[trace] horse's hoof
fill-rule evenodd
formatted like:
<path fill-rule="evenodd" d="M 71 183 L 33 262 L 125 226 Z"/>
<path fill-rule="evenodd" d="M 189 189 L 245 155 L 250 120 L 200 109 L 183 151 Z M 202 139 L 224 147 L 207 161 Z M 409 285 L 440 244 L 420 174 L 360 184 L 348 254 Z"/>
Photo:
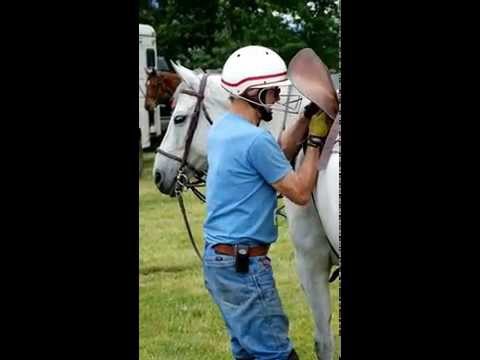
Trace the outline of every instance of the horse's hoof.
<path fill-rule="evenodd" d="M 314 342 L 314 347 L 316 358 L 318 360 L 325 360 L 320 357 L 320 353 L 317 341 Z M 329 360 L 333 358 L 329 358 L 328 360 Z"/>
<path fill-rule="evenodd" d="M 290 352 L 288 359 L 286 360 L 299 360 L 298 354 L 296 353 L 295 349 L 292 349 L 291 354 Z"/>
<path fill-rule="evenodd" d="M 317 360 L 321 360 L 319 353 L 318 344 L 316 340 L 314 343 L 314 347 L 315 353 Z"/>

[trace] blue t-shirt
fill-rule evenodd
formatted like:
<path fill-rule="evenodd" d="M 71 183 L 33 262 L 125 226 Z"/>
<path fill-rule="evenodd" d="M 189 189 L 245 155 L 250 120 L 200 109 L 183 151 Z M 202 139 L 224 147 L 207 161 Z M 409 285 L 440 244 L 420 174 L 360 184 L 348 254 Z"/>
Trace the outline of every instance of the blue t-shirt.
<path fill-rule="evenodd" d="M 227 113 L 215 123 L 209 132 L 207 149 L 208 153 L 207 198 L 207 217 L 204 224 L 204 230 L 205 240 L 211 244 L 223 243 L 230 244 L 257 244 L 274 242 L 277 238 L 277 229 L 274 223 L 275 210 L 277 205 L 276 190 L 270 185 L 281 179 L 291 171 L 292 167 L 272 135 L 266 130 L 255 126 L 242 117 L 231 113 Z"/>

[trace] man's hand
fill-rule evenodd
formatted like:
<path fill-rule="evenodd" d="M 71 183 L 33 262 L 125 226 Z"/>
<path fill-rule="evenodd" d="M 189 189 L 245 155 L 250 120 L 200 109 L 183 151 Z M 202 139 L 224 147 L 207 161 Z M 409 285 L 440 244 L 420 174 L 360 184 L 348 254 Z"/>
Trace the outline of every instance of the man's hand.
<path fill-rule="evenodd" d="M 319 108 L 315 103 L 311 102 L 309 104 L 304 107 L 304 111 L 303 113 L 305 118 L 309 120 L 314 115 L 319 111 L 321 110 Z"/>
<path fill-rule="evenodd" d="M 324 139 L 327 135 L 329 130 L 329 126 L 327 123 L 327 115 L 323 112 L 319 112 L 314 115 L 310 121 L 309 126 L 309 134 L 307 140 L 307 145 L 316 148 L 322 148 L 324 144 Z"/>
<path fill-rule="evenodd" d="M 329 127 L 327 121 L 327 115 L 323 112 L 319 112 L 312 116 L 312 117 L 310 121 L 309 128 L 309 135 L 320 137 L 326 137 L 328 133 L 329 129 Z"/>

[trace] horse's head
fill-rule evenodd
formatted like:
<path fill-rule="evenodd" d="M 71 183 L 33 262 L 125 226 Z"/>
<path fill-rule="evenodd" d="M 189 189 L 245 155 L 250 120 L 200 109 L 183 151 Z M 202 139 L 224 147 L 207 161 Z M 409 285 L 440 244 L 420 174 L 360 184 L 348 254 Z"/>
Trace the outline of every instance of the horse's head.
<path fill-rule="evenodd" d="M 197 73 L 179 65 L 174 65 L 175 71 L 179 74 L 183 81 L 179 86 L 175 95 L 175 107 L 172 113 L 167 131 L 157 152 L 153 169 L 155 184 L 162 193 L 174 196 L 176 179 L 180 168 L 185 158 L 186 162 L 183 169 L 188 177 L 206 172 L 207 168 L 207 135 L 211 125 L 210 121 L 214 121 L 226 111 L 229 104 L 227 92 L 220 86 L 220 74 L 210 74 L 206 80 L 204 90 L 201 89 L 202 78 L 207 75 L 203 73 Z M 185 145 L 190 142 L 190 147 Z M 194 112 L 198 107 L 198 113 Z"/>
<path fill-rule="evenodd" d="M 146 111 L 154 111 L 157 104 L 157 94 L 160 88 L 160 81 L 157 76 L 157 73 L 155 69 L 150 70 L 145 68 L 145 70 L 147 77 L 145 85 L 145 89 L 146 89 L 144 106 Z"/>
<path fill-rule="evenodd" d="M 145 86 L 146 90 L 144 107 L 148 111 L 154 111 L 156 106 L 160 104 L 164 104 L 167 105 L 180 82 L 180 77 L 174 73 L 162 72 L 158 72 L 154 69 L 152 70 L 146 70 L 147 78 Z"/>

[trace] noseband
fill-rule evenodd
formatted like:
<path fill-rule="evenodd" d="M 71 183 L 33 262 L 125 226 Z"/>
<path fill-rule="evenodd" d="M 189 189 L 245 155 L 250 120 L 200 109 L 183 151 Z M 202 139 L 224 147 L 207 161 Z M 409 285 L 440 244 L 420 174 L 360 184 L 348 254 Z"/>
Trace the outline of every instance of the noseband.
<path fill-rule="evenodd" d="M 182 196 L 183 189 L 191 189 L 194 194 L 203 202 L 205 202 L 205 196 L 197 188 L 205 185 L 206 174 L 202 169 L 197 169 L 192 165 L 188 163 L 188 157 L 195 132 L 197 128 L 200 117 L 200 111 L 203 111 L 208 122 L 211 126 L 213 123 L 204 103 L 204 94 L 209 73 L 202 76 L 198 92 L 187 90 L 182 90 L 181 93 L 196 97 L 197 100 L 188 130 L 186 136 L 184 152 L 182 158 L 164 151 L 159 148 L 157 152 L 170 159 L 180 162 L 180 166 L 176 176 L 175 189 L 175 195 L 179 202 L 179 204 L 189 236 L 192 245 L 198 257 L 202 259 L 193 237 L 188 220 Z M 188 168 L 194 175 L 195 181 L 190 181 L 186 172 Z"/>

